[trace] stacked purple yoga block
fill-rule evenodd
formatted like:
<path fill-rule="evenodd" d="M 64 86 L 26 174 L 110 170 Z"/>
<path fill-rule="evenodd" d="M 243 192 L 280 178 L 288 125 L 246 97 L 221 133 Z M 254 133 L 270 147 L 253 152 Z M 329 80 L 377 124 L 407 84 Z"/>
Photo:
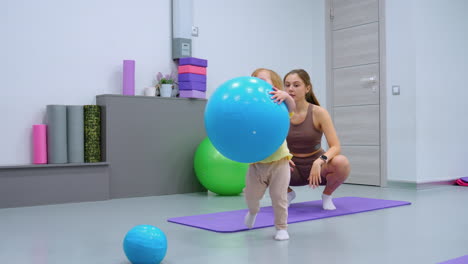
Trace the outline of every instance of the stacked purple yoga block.
<path fill-rule="evenodd" d="M 179 58 L 179 74 L 178 76 L 180 97 L 191 98 L 199 98 L 206 99 L 206 82 L 207 80 L 206 76 L 207 60 L 191 57 Z M 201 74 L 204 72 L 206 74 Z"/>

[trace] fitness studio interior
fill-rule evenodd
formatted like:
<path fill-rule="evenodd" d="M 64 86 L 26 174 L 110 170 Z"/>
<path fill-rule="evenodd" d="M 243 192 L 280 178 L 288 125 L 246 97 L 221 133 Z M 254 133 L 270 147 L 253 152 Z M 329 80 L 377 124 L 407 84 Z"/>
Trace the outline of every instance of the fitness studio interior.
<path fill-rule="evenodd" d="M 468 235 L 462 230 L 468 221 L 468 136 L 467 77 L 468 69 L 468 0 L 137 0 L 66 1 L 0 0 L 2 74 L 0 152 L 0 263 L 24 264 L 87 263 L 139 264 L 262 263 L 370 264 L 379 263 L 468 263 Z"/>

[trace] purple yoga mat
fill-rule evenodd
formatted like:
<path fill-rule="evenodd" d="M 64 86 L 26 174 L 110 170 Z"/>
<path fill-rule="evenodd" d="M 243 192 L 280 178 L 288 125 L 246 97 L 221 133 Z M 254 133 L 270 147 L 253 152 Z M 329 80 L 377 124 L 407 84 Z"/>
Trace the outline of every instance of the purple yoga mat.
<path fill-rule="evenodd" d="M 133 60 L 124 60 L 123 63 L 123 95 L 135 95 L 135 61 Z"/>
<path fill-rule="evenodd" d="M 291 204 L 289 208 L 288 223 L 294 223 L 356 213 L 364 212 L 381 209 L 406 205 L 410 205 L 412 203 L 404 201 L 389 200 L 355 197 L 342 197 L 333 199 L 333 201 L 337 209 L 331 211 L 323 210 L 321 200 Z M 248 230 L 244 224 L 244 219 L 247 209 L 239 210 L 199 215 L 171 218 L 167 221 L 175 223 L 222 233 L 242 231 Z M 270 205 L 269 207 L 262 207 L 256 218 L 256 221 L 253 229 L 269 227 L 274 225 L 274 218 L 273 209 Z"/>
<path fill-rule="evenodd" d="M 458 258 L 452 259 L 444 262 L 438 263 L 441 264 L 464 264 L 468 263 L 468 255 L 463 256 Z"/>

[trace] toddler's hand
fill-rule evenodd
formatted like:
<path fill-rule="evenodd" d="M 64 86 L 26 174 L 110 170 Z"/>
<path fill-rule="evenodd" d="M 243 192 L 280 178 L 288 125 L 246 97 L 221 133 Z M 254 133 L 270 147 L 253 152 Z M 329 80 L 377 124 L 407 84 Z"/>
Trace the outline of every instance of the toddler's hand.
<path fill-rule="evenodd" d="M 269 93 L 274 95 L 270 98 L 276 103 L 280 104 L 290 95 L 286 92 L 278 89 L 279 88 L 273 87 L 274 91 L 273 91 Z"/>

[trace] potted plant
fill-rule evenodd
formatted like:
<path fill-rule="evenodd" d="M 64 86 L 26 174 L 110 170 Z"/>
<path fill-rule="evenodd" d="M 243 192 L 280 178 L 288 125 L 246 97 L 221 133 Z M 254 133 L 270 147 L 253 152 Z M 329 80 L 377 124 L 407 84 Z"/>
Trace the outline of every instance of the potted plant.
<path fill-rule="evenodd" d="M 163 75 L 160 71 L 157 75 L 157 80 L 160 92 L 161 97 L 171 97 L 172 95 L 173 86 L 176 82 L 176 78 L 174 73 Z"/>

